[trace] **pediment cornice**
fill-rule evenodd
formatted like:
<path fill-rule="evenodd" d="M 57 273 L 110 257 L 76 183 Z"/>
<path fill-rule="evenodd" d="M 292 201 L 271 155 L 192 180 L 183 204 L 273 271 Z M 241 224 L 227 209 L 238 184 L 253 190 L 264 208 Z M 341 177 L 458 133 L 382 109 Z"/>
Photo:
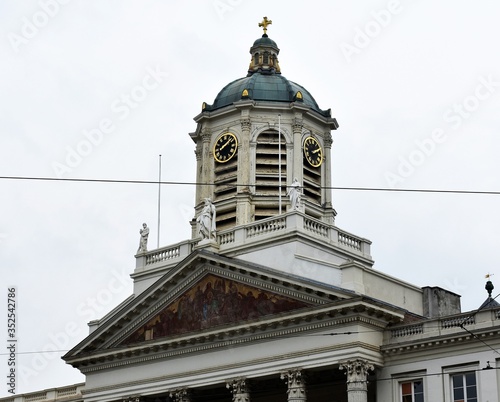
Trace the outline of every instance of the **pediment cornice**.
<path fill-rule="evenodd" d="M 397 309 L 361 298 L 352 292 L 292 276 L 254 264 L 203 251 L 196 251 L 145 291 L 109 314 L 94 332 L 62 358 L 69 363 L 83 371 L 113 366 L 166 358 L 180 354 L 204 352 L 211 349 L 281 337 L 312 331 L 318 331 L 353 322 L 384 328 L 390 322 L 399 322 L 405 314 Z M 129 342 L 130 337 L 186 293 L 208 276 L 233 282 L 285 300 L 295 300 L 297 307 L 243 321 L 227 322 L 211 327 L 204 327 L 199 330 L 185 333 L 177 333 L 157 339 L 147 339 L 134 343 Z"/>

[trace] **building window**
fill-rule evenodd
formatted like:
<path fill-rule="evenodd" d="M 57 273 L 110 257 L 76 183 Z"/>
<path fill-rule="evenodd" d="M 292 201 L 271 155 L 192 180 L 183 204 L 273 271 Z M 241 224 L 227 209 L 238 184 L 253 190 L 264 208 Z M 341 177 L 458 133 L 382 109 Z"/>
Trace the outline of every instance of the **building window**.
<path fill-rule="evenodd" d="M 467 373 L 455 374 L 451 376 L 452 382 L 452 388 L 453 402 L 478 402 L 477 395 L 476 376 L 474 372 L 469 372 Z"/>
<path fill-rule="evenodd" d="M 263 64 L 267 64 L 265 65 L 269 64 L 269 52 L 265 51 L 267 52 L 264 52 L 263 57 Z"/>
<path fill-rule="evenodd" d="M 420 378 L 419 380 L 409 381 L 401 383 L 401 402 L 424 402 L 423 382 Z"/>

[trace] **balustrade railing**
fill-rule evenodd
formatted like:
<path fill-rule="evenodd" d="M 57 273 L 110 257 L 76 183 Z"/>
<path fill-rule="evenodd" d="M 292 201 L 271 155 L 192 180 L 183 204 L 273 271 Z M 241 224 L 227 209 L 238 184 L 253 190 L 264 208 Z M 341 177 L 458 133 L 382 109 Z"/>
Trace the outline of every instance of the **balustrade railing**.
<path fill-rule="evenodd" d="M 338 234 L 338 243 L 341 245 L 354 249 L 358 251 L 362 251 L 362 246 L 363 240 L 354 236 L 348 234 L 344 232 L 339 231 Z"/>
<path fill-rule="evenodd" d="M 500 309 L 492 311 L 486 311 L 467 313 L 457 315 L 431 319 L 418 323 L 395 327 L 390 330 L 390 335 L 391 339 L 405 337 L 411 338 L 412 336 L 431 332 L 443 335 L 457 332 L 461 333 L 463 331 L 462 327 L 473 328 L 478 325 L 480 326 L 487 322 L 490 326 L 492 320 L 499 319 Z M 400 342 L 400 340 L 394 340 L 393 342 Z"/>
<path fill-rule="evenodd" d="M 415 324 L 417 325 L 412 325 L 396 328 L 392 330 L 391 331 L 391 337 L 397 337 L 410 336 L 418 334 L 422 334 L 424 330 L 423 324 Z"/>
<path fill-rule="evenodd" d="M 308 231 L 312 232 L 323 237 L 329 238 L 329 226 L 319 221 L 313 220 L 308 218 L 304 218 L 304 229 Z"/>
<path fill-rule="evenodd" d="M 292 212 L 275 217 L 268 218 L 230 229 L 217 232 L 216 241 L 221 250 L 226 250 L 235 247 L 241 247 L 247 240 L 249 245 L 259 241 L 258 237 L 272 234 L 298 232 L 309 233 L 345 250 L 369 256 L 370 250 L 368 241 L 340 230 L 332 225 L 299 213 Z M 164 263 L 168 264 L 185 257 L 191 253 L 197 244 L 197 240 L 188 240 L 180 243 L 155 250 L 152 250 L 137 256 L 137 268 Z"/>
<path fill-rule="evenodd" d="M 178 246 L 177 246 L 165 249 L 160 249 L 146 256 L 146 265 L 148 265 L 156 263 L 165 261 L 176 258 L 180 256 L 180 247 Z"/>
<path fill-rule="evenodd" d="M 250 238 L 265 234 L 272 233 L 286 228 L 286 217 L 280 217 L 273 219 L 260 222 L 259 221 L 251 225 L 246 227 L 246 237 Z"/>
<path fill-rule="evenodd" d="M 467 314 L 469 315 L 465 315 L 457 317 L 448 318 L 440 320 L 441 326 L 444 329 L 456 327 L 460 327 L 464 325 L 470 325 L 475 324 L 475 318 L 473 315 Z"/>
<path fill-rule="evenodd" d="M 234 243 L 235 241 L 235 231 L 233 230 L 229 231 L 231 232 L 226 232 L 218 234 L 217 237 L 217 243 L 221 246 L 228 244 Z"/>

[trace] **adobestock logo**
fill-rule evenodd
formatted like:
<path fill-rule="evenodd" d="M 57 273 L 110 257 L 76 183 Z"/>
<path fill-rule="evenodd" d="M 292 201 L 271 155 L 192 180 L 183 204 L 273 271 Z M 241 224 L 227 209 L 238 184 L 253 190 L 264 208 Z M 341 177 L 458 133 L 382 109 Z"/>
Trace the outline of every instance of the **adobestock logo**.
<path fill-rule="evenodd" d="M 62 330 L 48 333 L 49 342 L 44 345 L 40 352 L 34 354 L 29 365 L 19 365 L 19 377 L 23 385 L 28 385 L 31 378 L 37 376 L 49 366 L 50 362 L 75 345 L 76 342 L 84 336 L 88 334 L 88 328 L 80 326 L 74 321 L 68 321 Z M 76 315 L 87 320 L 95 319 L 100 314 L 112 303 L 116 295 L 124 291 L 130 283 L 130 278 L 126 273 L 113 270 L 106 286 L 101 289 L 92 297 L 87 298 L 85 302 L 80 303 L 76 308 Z"/>
<path fill-rule="evenodd" d="M 398 155 L 398 164 L 394 171 L 386 171 L 384 175 L 386 181 L 390 187 L 394 188 L 402 183 L 416 172 L 417 167 L 421 166 L 433 155 L 440 145 L 444 143 L 449 137 L 443 128 L 435 128 L 432 132 L 430 136 L 421 140 L 415 140 L 415 147 L 405 156 Z M 455 103 L 443 113 L 443 122 L 451 124 L 451 130 L 456 130 L 479 109 L 481 103 L 488 99 L 496 92 L 496 88 L 500 86 L 500 82 L 495 81 L 491 74 L 487 78 L 480 76 L 474 91 L 471 95 L 467 96 L 461 101 Z"/>
<path fill-rule="evenodd" d="M 340 48 L 346 60 L 350 63 L 352 60 L 352 56 L 360 54 L 362 50 L 368 47 L 376 37 L 378 37 L 384 29 L 391 23 L 393 16 L 401 13 L 402 9 L 399 0 L 390 0 L 387 4 L 387 8 L 376 11 L 372 11 L 371 14 L 373 18 L 366 23 L 362 29 L 358 25 L 355 29 L 355 34 L 352 41 L 352 44 L 346 42 L 340 43 Z"/>
<path fill-rule="evenodd" d="M 29 44 L 29 41 L 38 35 L 41 29 L 45 28 L 49 24 L 50 20 L 58 15 L 62 6 L 67 4 L 72 0 L 41 0 L 37 3 L 41 9 L 37 11 L 29 18 L 25 16 L 21 19 L 21 26 L 19 35 L 10 31 L 7 36 L 12 47 L 15 52 L 19 52 L 21 46 Z"/>
<path fill-rule="evenodd" d="M 54 172 L 59 179 L 66 173 L 70 173 L 82 163 L 85 157 L 89 156 L 103 141 L 106 135 L 113 133 L 116 129 L 115 120 L 111 117 L 107 117 L 100 120 L 96 127 L 82 130 L 82 138 L 74 147 L 66 145 L 66 154 L 64 158 L 64 162 L 53 161 L 51 165 Z M 112 112 L 117 115 L 118 120 L 124 120 L 146 100 L 151 92 L 157 89 L 159 86 L 168 75 L 166 72 L 161 71 L 160 66 L 156 66 L 156 68 L 146 67 L 147 74 L 143 78 L 140 85 L 134 86 L 129 93 L 125 93 L 113 100 L 110 106 Z"/>
<path fill-rule="evenodd" d="M 224 15 L 228 12 L 233 11 L 235 7 L 240 5 L 243 1 L 244 0 L 216 0 L 213 2 L 213 6 L 215 10 L 221 21 L 225 19 Z"/>

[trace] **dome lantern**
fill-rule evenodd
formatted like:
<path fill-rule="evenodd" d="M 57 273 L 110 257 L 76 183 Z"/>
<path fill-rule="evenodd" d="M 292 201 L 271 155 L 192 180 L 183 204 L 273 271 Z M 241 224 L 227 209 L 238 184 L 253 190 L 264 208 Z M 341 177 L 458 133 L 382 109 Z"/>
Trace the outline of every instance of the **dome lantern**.
<path fill-rule="evenodd" d="M 279 48 L 276 43 L 267 36 L 267 26 L 273 23 L 264 16 L 263 22 L 259 23 L 259 27 L 263 27 L 264 32 L 261 38 L 257 39 L 250 49 L 251 59 L 248 71 L 248 76 L 250 76 L 256 72 L 271 74 L 279 74 L 281 73 L 278 61 Z"/>

